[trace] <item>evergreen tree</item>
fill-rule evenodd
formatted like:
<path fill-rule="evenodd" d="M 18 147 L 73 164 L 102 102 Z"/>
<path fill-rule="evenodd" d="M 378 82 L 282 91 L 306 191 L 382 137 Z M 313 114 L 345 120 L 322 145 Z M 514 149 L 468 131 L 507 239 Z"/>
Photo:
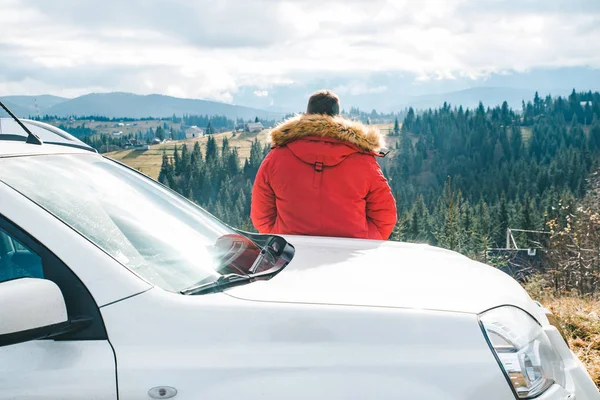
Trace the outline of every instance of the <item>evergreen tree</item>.
<path fill-rule="evenodd" d="M 600 123 L 596 114 L 594 114 L 592 122 L 588 139 L 588 146 L 591 151 L 596 151 L 600 149 Z"/>
<path fill-rule="evenodd" d="M 165 139 L 165 131 L 162 127 L 158 126 L 155 133 L 155 137 L 161 141 Z"/>
<path fill-rule="evenodd" d="M 434 236 L 437 242 L 438 246 L 457 251 L 464 249 L 466 234 L 460 220 L 461 218 L 462 194 L 454 189 L 450 177 L 446 182 L 444 188 L 443 197 L 439 200 L 435 218 Z"/>
<path fill-rule="evenodd" d="M 521 221 L 520 225 L 522 230 L 534 230 L 535 228 L 534 220 L 532 202 L 528 193 L 527 193 L 524 198 L 521 210 Z M 532 233 L 527 232 L 522 235 L 522 239 L 527 247 L 531 247 L 531 242 L 534 238 Z"/>
<path fill-rule="evenodd" d="M 163 184 L 171 188 L 175 187 L 174 172 L 173 167 L 171 164 L 166 152 L 163 152 L 162 159 L 161 168 L 159 174 L 158 181 Z"/>
<path fill-rule="evenodd" d="M 501 121 L 504 127 L 507 127 L 511 122 L 511 117 L 509 108 L 508 104 L 505 100 L 502 104 L 501 111 Z"/>
<path fill-rule="evenodd" d="M 543 103 L 539 96 L 537 90 L 535 93 L 533 107 L 533 115 L 536 116 L 540 115 L 542 113 L 543 109 Z"/>
<path fill-rule="evenodd" d="M 495 234 L 492 224 L 489 209 L 487 203 L 482 200 L 479 204 L 477 212 L 476 225 L 472 231 L 470 249 L 474 253 L 472 257 L 483 262 L 488 262 L 487 256 L 490 246 L 493 242 L 493 237 Z"/>
<path fill-rule="evenodd" d="M 175 173 L 178 174 L 182 171 L 180 159 L 178 146 L 176 145 L 175 144 L 173 158 L 173 162 L 175 170 Z"/>
<path fill-rule="evenodd" d="M 239 172 L 239 155 L 236 147 L 229 154 L 227 160 L 227 172 L 229 176 L 236 176 Z"/>
<path fill-rule="evenodd" d="M 513 159 L 516 160 L 520 158 L 522 153 L 523 142 L 521 128 L 516 125 L 512 125 L 512 131 L 510 141 L 510 152 Z"/>
<path fill-rule="evenodd" d="M 498 234 L 496 242 L 499 243 L 503 243 L 506 233 L 509 227 L 509 212 L 508 205 L 504 191 L 501 196 L 498 211 L 497 223 L 498 227 Z"/>
<path fill-rule="evenodd" d="M 190 163 L 194 165 L 200 165 L 202 162 L 202 154 L 201 150 L 200 143 L 196 141 L 194 145 L 190 159 Z"/>
<path fill-rule="evenodd" d="M 188 171 L 190 166 L 191 160 L 191 155 L 189 152 L 186 144 L 182 144 L 181 149 L 180 168 L 178 172 L 179 175 L 183 172 Z"/>
<path fill-rule="evenodd" d="M 229 140 L 225 137 L 222 142 L 221 155 L 223 159 L 227 159 L 230 153 Z"/>
<path fill-rule="evenodd" d="M 394 124 L 393 133 L 394 136 L 398 136 L 400 132 L 399 121 L 398 123 L 398 119 L 396 116 Z"/>
<path fill-rule="evenodd" d="M 218 157 L 218 153 L 216 141 L 213 136 L 209 136 L 207 141 L 206 154 L 206 163 L 208 163 L 216 161 Z"/>
<path fill-rule="evenodd" d="M 257 173 L 263 158 L 263 151 L 260 143 L 256 137 L 252 144 L 249 158 L 244 166 L 244 175 L 249 179 L 253 181 Z"/>
<path fill-rule="evenodd" d="M 415 115 L 414 108 L 410 107 L 408 112 L 402 125 L 402 132 L 410 132 L 413 127 L 413 125 L 415 121 Z"/>

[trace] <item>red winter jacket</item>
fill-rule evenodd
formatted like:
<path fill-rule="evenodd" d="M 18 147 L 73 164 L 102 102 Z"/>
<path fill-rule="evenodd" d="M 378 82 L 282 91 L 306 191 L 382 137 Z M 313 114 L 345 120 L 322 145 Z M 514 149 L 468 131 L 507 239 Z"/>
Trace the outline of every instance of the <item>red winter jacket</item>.
<path fill-rule="evenodd" d="M 397 220 L 396 205 L 389 186 L 376 160 L 383 139 L 377 129 L 337 117 L 310 114 L 291 118 L 275 128 L 271 133 L 272 149 L 259 168 L 252 194 L 251 220 L 260 233 L 342 237 L 384 240 L 389 238 Z"/>

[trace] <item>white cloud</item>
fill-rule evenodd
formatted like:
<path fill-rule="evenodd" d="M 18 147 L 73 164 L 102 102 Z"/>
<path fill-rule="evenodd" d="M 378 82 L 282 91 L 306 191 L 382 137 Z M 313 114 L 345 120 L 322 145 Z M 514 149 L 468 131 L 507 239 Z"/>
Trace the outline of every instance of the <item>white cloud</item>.
<path fill-rule="evenodd" d="M 264 97 L 268 96 L 269 92 L 265 90 L 257 90 L 253 93 L 258 97 Z"/>
<path fill-rule="evenodd" d="M 241 85 L 257 87 L 256 96 L 265 97 L 271 87 L 330 74 L 362 74 L 391 71 L 412 73 L 422 81 L 463 77 L 477 79 L 510 70 L 523 71 L 536 67 L 587 66 L 600 68 L 600 6 L 581 0 L 538 0 L 481 2 L 477 0 L 423 0 L 418 2 L 407 0 L 225 0 L 218 2 L 187 0 L 103 1 L 101 13 L 97 2 L 90 0 L 64 0 L 56 3 L 43 0 L 0 0 L 0 90 L 5 94 L 50 92 L 57 95 L 80 94 L 92 91 L 129 91 L 139 93 L 160 93 L 232 102 Z M 348 94 L 369 94 L 386 92 L 385 86 L 351 82 L 337 89 Z"/>
<path fill-rule="evenodd" d="M 364 83 L 360 82 L 353 81 L 346 85 L 342 85 L 337 87 L 332 90 L 341 95 L 349 94 L 355 96 L 366 94 L 373 94 L 382 93 L 387 90 L 387 86 L 379 86 L 371 87 Z"/>

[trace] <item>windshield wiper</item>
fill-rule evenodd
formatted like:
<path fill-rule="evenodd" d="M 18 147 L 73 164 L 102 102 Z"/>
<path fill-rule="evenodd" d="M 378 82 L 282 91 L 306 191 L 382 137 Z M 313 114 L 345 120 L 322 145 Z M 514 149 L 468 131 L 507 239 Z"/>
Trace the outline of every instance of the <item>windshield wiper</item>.
<path fill-rule="evenodd" d="M 229 274 L 220 276 L 215 281 L 204 284 L 191 286 L 191 287 L 181 290 L 180 293 L 184 295 L 196 295 L 201 294 L 218 292 L 228 288 L 245 284 L 252 281 L 253 277 L 249 275 Z"/>

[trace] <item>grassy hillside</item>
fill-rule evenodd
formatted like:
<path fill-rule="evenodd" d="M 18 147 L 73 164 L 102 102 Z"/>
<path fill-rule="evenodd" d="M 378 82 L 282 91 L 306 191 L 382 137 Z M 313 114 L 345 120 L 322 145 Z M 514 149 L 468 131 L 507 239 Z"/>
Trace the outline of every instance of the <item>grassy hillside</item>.
<path fill-rule="evenodd" d="M 191 152 L 196 141 L 200 143 L 203 154 L 206 152 L 206 143 L 209 137 L 205 136 L 200 138 L 168 142 L 162 144 L 151 146 L 149 150 L 144 151 L 136 150 L 124 150 L 107 153 L 106 156 L 122 162 L 157 180 L 159 174 L 161 165 L 163 152 L 172 157 L 175 146 L 180 147 L 185 144 Z M 212 135 L 220 148 L 224 138 L 228 139 L 231 148 L 237 148 L 241 160 L 245 160 L 249 157 L 251 144 L 257 138 L 262 143 L 267 143 L 268 131 L 265 130 L 259 133 L 239 133 L 234 136 L 232 132 L 221 133 Z"/>
<path fill-rule="evenodd" d="M 143 120 L 138 120 L 130 122 L 123 122 L 123 126 L 119 126 L 119 123 L 114 121 L 98 121 L 86 119 L 84 120 L 76 120 L 72 122 L 65 122 L 67 129 L 80 127 L 84 126 L 91 129 L 98 134 L 111 134 L 116 131 L 120 131 L 125 137 L 129 134 L 138 134 L 138 132 L 144 132 L 151 128 L 154 130 L 160 126 L 161 127 L 164 125 L 165 121 L 159 119 Z M 174 123 L 168 120 L 168 126 L 175 131 L 179 131 L 182 123 Z M 56 122 L 51 122 L 55 125 L 60 125 Z"/>
<path fill-rule="evenodd" d="M 600 300 L 596 299 L 575 297 L 554 297 L 543 300 L 544 305 L 554 313 L 561 322 L 571 348 L 584 364 L 595 383 L 598 388 L 600 388 L 600 318 L 598 314 L 600 311 Z"/>
<path fill-rule="evenodd" d="M 187 145 L 190 152 L 196 141 L 200 143 L 203 154 L 205 153 L 208 136 L 202 138 L 174 141 L 158 145 L 150 146 L 150 149 L 145 151 L 135 150 L 124 150 L 107 153 L 106 156 L 122 162 L 134 168 L 155 179 L 159 178 L 158 177 L 162 161 L 162 155 L 164 151 L 168 156 L 172 156 L 175 146 Z M 268 142 L 268 129 L 258 133 L 238 133 L 234 137 L 232 132 L 213 134 L 219 148 L 226 137 L 229 141 L 229 145 L 233 148 L 237 148 L 240 159 L 240 166 L 249 156 L 252 143 L 256 138 L 264 145 Z M 118 128 L 125 134 L 131 133 L 137 130 L 151 127 L 155 128 L 161 121 L 139 121 L 137 126 L 127 126 Z M 87 126 L 101 132 L 109 133 L 113 128 L 114 123 L 86 123 Z M 392 149 L 399 137 L 390 137 L 387 141 L 387 146 Z M 380 124 L 376 126 L 385 133 L 394 125 L 386 124 Z"/>
<path fill-rule="evenodd" d="M 160 169 L 163 151 L 172 156 L 175 146 L 187 145 L 190 151 L 196 142 L 199 142 L 204 153 L 206 148 L 207 136 L 201 138 L 175 141 L 152 146 L 147 151 L 131 150 L 123 150 L 107 153 L 106 156 L 122 162 L 157 180 Z M 269 131 L 265 130 L 258 134 L 243 133 L 233 136 L 232 132 L 219 133 L 213 135 L 220 147 L 224 138 L 228 138 L 230 146 L 238 149 L 241 165 L 249 156 L 252 142 L 256 137 L 263 144 L 267 144 Z M 163 123 L 159 120 L 151 120 L 149 121 L 138 121 L 135 126 L 118 127 L 124 134 L 133 133 L 141 129 L 155 128 Z M 109 133 L 114 130 L 114 123 L 106 122 L 89 122 L 85 125 L 101 133 Z M 388 136 L 386 140 L 386 146 L 392 150 L 401 137 Z M 393 128 L 393 124 L 380 124 L 376 126 L 385 134 Z M 531 128 L 522 128 L 524 140 L 528 141 L 531 135 Z M 412 134 L 413 145 L 419 139 Z"/>

